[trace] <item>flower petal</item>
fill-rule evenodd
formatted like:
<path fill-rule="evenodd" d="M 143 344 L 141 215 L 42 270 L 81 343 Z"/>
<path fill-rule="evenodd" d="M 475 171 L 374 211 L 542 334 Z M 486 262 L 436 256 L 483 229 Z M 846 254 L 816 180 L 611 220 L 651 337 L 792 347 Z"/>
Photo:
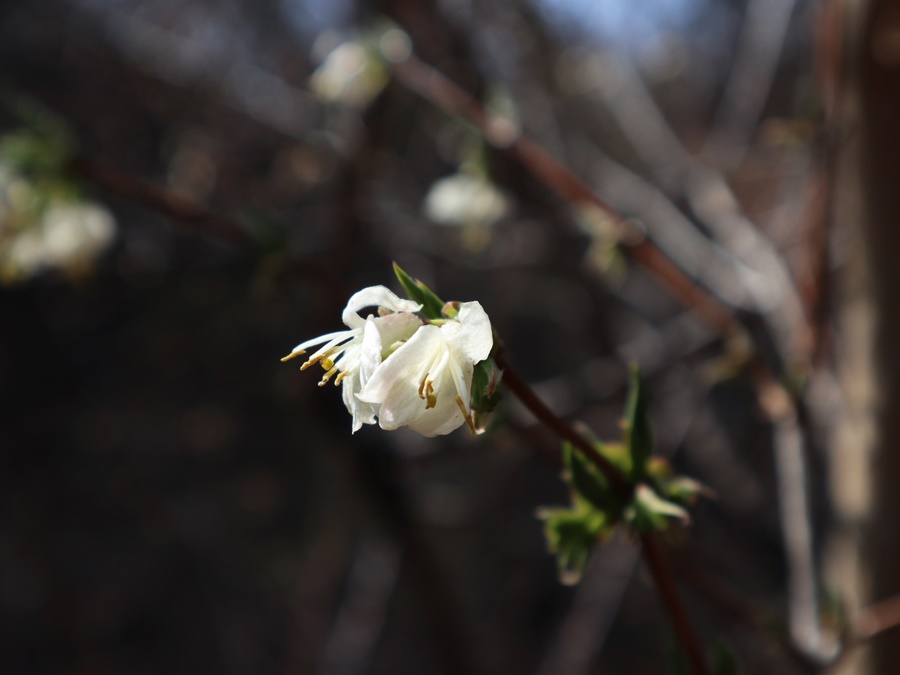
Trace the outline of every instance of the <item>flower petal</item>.
<path fill-rule="evenodd" d="M 410 300 L 403 300 L 384 286 L 374 286 L 363 289 L 351 296 L 342 314 L 342 320 L 349 328 L 358 328 L 364 326 L 365 320 L 359 315 L 359 311 L 367 307 L 378 306 L 396 312 L 416 312 L 421 309 L 421 305 Z"/>
<path fill-rule="evenodd" d="M 437 393 L 437 403 L 434 408 L 426 410 L 418 417 L 407 424 L 409 428 L 427 437 L 431 437 L 448 434 L 461 426 L 465 420 L 461 410 L 456 402 L 456 388 L 449 377 L 445 376 L 440 389 Z"/>
<path fill-rule="evenodd" d="M 341 337 L 350 338 L 355 332 L 344 330 L 331 333 L 328 333 L 306 341 L 296 346 L 292 351 L 297 352 L 303 350 L 307 350 L 309 347 L 328 342 L 334 339 Z"/>
<path fill-rule="evenodd" d="M 382 337 L 374 318 L 370 316 L 366 321 L 364 330 L 362 343 L 360 351 L 360 388 L 364 388 L 370 377 L 382 362 Z"/>
<path fill-rule="evenodd" d="M 417 315 L 403 312 L 370 319 L 376 324 L 381 339 L 382 349 L 382 355 L 396 343 L 405 341 L 412 337 L 415 332 L 423 326 L 423 321 Z"/>
<path fill-rule="evenodd" d="M 472 364 L 480 362 L 488 357 L 493 346 L 493 335 L 489 317 L 478 302 L 468 302 L 460 304 L 458 316 L 458 322 L 451 322 L 444 324 L 441 328 L 446 340 L 455 350 L 461 361 L 465 360 Z"/>
<path fill-rule="evenodd" d="M 430 325 L 419 328 L 411 338 L 386 359 L 370 378 L 363 389 L 357 396 L 360 400 L 375 405 L 380 427 L 389 430 L 404 426 L 425 412 L 426 402 L 419 395 L 420 378 L 424 376 L 423 368 L 436 360 L 447 347 L 439 328 Z"/>
<path fill-rule="evenodd" d="M 359 379 L 359 371 L 354 371 L 342 381 L 342 397 L 345 405 L 352 416 L 352 433 L 356 432 L 365 424 L 375 424 L 376 420 L 375 415 L 375 410 L 373 406 L 358 399 L 356 395 L 360 388 Z"/>

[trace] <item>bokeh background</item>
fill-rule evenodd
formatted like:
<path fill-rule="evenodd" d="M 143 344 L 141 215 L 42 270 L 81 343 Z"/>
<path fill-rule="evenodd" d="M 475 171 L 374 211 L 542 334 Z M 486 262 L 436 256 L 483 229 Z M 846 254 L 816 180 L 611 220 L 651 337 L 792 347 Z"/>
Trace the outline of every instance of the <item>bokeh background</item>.
<path fill-rule="evenodd" d="M 579 586 L 561 585 L 535 510 L 567 503 L 566 487 L 536 449 L 558 445 L 509 395 L 481 437 L 462 430 L 439 440 L 367 427 L 353 436 L 337 390 L 316 388 L 317 375 L 278 360 L 302 340 L 337 329 L 345 300 L 362 286 L 393 283 L 390 264 L 397 261 L 448 299 L 480 300 L 505 341 L 508 358 L 560 416 L 585 422 L 602 438 L 617 437 L 630 361 L 639 361 L 647 379 L 659 452 L 719 495 L 699 502 L 690 528 L 669 538 L 684 597 L 710 649 L 742 673 L 820 673 L 834 655 L 829 637 L 856 608 L 839 563 L 854 556 L 855 535 L 842 535 L 843 504 L 860 497 L 859 470 L 840 464 L 848 496 L 834 495 L 832 438 L 842 409 L 833 346 L 834 286 L 852 260 L 852 227 L 834 226 L 836 45 L 827 4 L 798 0 L 539 0 L 333 1 L 13 0 L 0 4 L 0 133 L 13 137 L 47 125 L 67 130 L 73 159 L 68 172 L 86 238 L 74 259 L 42 253 L 52 236 L 16 245 L 11 213 L 46 188 L 22 179 L 2 150 L 6 264 L 0 298 L 0 671 L 6 673 L 480 673 L 662 673 L 676 645 L 635 547 L 623 536 L 598 547 Z M 563 199 L 515 154 L 486 143 L 475 128 L 391 72 L 378 50 L 402 57 L 409 50 L 492 111 L 510 139 L 520 131 L 562 162 L 739 319 L 752 339 L 722 336 L 620 244 L 614 220 L 594 206 Z M 761 350 L 800 394 L 801 414 L 785 421 L 766 413 L 749 362 Z"/>

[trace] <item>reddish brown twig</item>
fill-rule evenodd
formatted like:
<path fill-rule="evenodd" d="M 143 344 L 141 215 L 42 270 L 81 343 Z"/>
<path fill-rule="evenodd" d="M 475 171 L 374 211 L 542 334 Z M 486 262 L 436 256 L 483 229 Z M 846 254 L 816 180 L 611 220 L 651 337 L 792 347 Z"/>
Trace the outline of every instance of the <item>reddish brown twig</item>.
<path fill-rule="evenodd" d="M 81 156 L 72 161 L 72 170 L 80 178 L 110 192 L 147 208 L 168 218 L 176 224 L 226 242 L 244 249 L 252 249 L 255 244 L 253 237 L 238 220 L 216 213 L 207 207 L 150 182 L 121 168 L 97 159 Z M 319 281 L 323 290 L 341 302 L 349 293 L 344 283 L 331 268 L 300 256 L 292 256 L 285 260 L 284 271 Z"/>
<path fill-rule="evenodd" d="M 665 605 L 681 646 L 694 672 L 699 675 L 708 672 L 706 660 L 699 640 L 677 590 L 672 572 L 657 537 L 645 533 L 641 538 L 643 556 Z"/>
<path fill-rule="evenodd" d="M 900 594 L 876 603 L 860 612 L 853 620 L 851 624 L 852 632 L 856 642 L 867 641 L 888 630 L 900 627 Z"/>
<path fill-rule="evenodd" d="M 82 157 L 75 160 L 73 167 L 77 174 L 87 180 L 126 198 L 150 208 L 170 218 L 174 221 L 239 246 L 249 246 L 253 242 L 240 224 L 226 217 L 216 214 L 188 199 L 181 197 L 99 160 Z"/>
<path fill-rule="evenodd" d="M 593 445 L 554 413 L 550 409 L 511 367 L 501 351 L 495 357 L 497 364 L 503 371 L 502 382 L 538 420 L 559 436 L 573 444 L 600 469 L 620 496 L 626 499 L 630 498 L 631 488 L 627 480 L 616 467 L 600 454 Z M 545 453 L 546 458 L 557 467 L 562 464 L 558 454 Z"/>

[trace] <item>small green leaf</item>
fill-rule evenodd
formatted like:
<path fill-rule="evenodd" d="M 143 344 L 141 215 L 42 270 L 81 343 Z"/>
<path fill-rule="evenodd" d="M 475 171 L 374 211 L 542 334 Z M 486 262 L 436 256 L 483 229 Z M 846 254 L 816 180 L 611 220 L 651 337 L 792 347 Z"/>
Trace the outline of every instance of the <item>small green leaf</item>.
<path fill-rule="evenodd" d="M 668 519 L 673 518 L 681 520 L 683 524 L 688 524 L 690 519 L 687 511 L 679 505 L 661 498 L 647 484 L 639 484 L 636 488 L 633 501 L 626 511 L 626 519 L 630 521 L 635 529 L 640 533 L 657 532 L 667 529 L 669 524 Z"/>
<path fill-rule="evenodd" d="M 609 489 L 608 481 L 598 468 L 586 459 L 580 451 L 567 441 L 563 447 L 564 459 L 570 475 L 570 484 L 575 491 L 595 508 L 604 512 L 608 512 L 610 516 L 617 516 L 618 505 L 614 496 Z"/>
<path fill-rule="evenodd" d="M 601 441 L 588 426 L 580 422 L 576 422 L 574 426 L 576 431 L 590 442 L 600 455 L 601 455 L 626 476 L 631 476 L 632 462 L 628 449 L 625 444 L 614 441 Z"/>
<path fill-rule="evenodd" d="M 574 509 L 546 509 L 538 512 L 538 516 L 545 521 L 545 534 L 550 551 L 556 554 L 561 581 L 565 584 L 573 584 L 578 582 L 589 559 L 594 546 L 601 537 L 609 533 L 610 529 L 602 513 L 593 510 L 583 502 Z"/>
<path fill-rule="evenodd" d="M 647 463 L 653 453 L 653 440 L 647 412 L 647 403 L 638 368 L 635 364 L 631 369 L 631 378 L 629 395 L 626 407 L 626 442 L 632 461 L 632 476 L 635 482 L 647 479 Z"/>
<path fill-rule="evenodd" d="M 701 483 L 693 479 L 681 476 L 662 482 L 661 489 L 666 498 L 683 506 L 689 506 L 693 504 L 700 495 L 708 496 L 715 496 L 711 490 Z"/>
<path fill-rule="evenodd" d="M 444 318 L 442 314 L 445 303 L 432 291 L 422 282 L 411 277 L 394 261 L 393 267 L 395 274 L 411 300 L 422 305 L 421 313 L 428 319 L 436 320 Z"/>

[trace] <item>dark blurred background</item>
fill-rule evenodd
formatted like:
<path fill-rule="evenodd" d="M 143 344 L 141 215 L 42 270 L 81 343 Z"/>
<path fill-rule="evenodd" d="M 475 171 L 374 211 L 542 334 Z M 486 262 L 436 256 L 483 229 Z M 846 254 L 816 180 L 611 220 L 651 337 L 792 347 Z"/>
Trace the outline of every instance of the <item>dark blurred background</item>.
<path fill-rule="evenodd" d="M 647 378 L 659 451 L 719 494 L 696 508 L 691 529 L 669 537 L 688 606 L 712 651 L 744 673 L 815 673 L 832 655 L 820 631 L 836 625 L 847 579 L 825 551 L 844 507 L 828 485 L 835 461 L 827 446 L 837 416 L 827 288 L 849 260 L 846 230 L 828 229 L 834 147 L 829 132 L 829 28 L 823 3 L 782 0 L 547 0 L 331 1 L 16 0 L 0 3 L 0 134 L 21 133 L 20 109 L 66 128 L 76 150 L 71 174 L 81 205 L 90 205 L 95 243 L 73 244 L 79 260 L 40 252 L 52 239 L 16 243 L 22 232 L 7 224 L 5 284 L 0 290 L 0 670 L 4 673 L 567 673 L 662 673 L 676 645 L 635 548 L 624 536 L 598 547 L 580 586 L 561 585 L 535 510 L 567 502 L 566 488 L 535 448 L 557 444 L 509 395 L 482 437 L 461 430 L 438 440 L 368 426 L 354 436 L 337 391 L 278 359 L 303 340 L 340 328 L 340 311 L 353 290 L 392 282 L 392 259 L 449 299 L 481 301 L 504 340 L 509 358 L 560 415 L 588 423 L 601 438 L 618 436 L 629 361 L 638 360 Z M 593 207 L 565 202 L 510 153 L 485 143 L 475 129 L 389 73 L 378 48 L 413 52 L 567 166 L 762 337 L 751 342 L 721 337 L 620 246 L 611 219 Z M 803 457 L 777 454 L 789 431 L 761 413 L 746 354 L 761 345 L 809 397 L 802 421 Z M 26 188 L 7 163 L 2 214 L 16 213 Z M 792 479 L 812 487 L 790 527 Z"/>

